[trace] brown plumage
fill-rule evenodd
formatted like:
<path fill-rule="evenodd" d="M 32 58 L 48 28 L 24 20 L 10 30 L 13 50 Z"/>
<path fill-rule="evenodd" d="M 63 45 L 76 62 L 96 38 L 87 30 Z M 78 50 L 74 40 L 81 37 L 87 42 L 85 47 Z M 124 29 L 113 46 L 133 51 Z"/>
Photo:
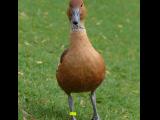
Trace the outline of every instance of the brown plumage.
<path fill-rule="evenodd" d="M 71 40 L 70 45 L 67 51 L 65 51 L 61 58 L 61 62 L 59 65 L 57 73 L 57 79 L 60 86 L 66 93 L 77 92 L 81 92 L 94 91 L 100 84 L 104 78 L 105 74 L 105 66 L 104 61 L 100 54 L 94 49 L 89 40 L 86 33 L 84 32 L 75 32 L 70 34 L 71 38 L 69 39 Z"/>
<path fill-rule="evenodd" d="M 67 93 L 76 92 L 81 92 L 94 91 L 100 84 L 104 78 L 105 74 L 105 66 L 104 61 L 100 54 L 95 50 L 91 44 L 85 31 L 81 32 L 71 32 L 70 35 L 70 44 L 69 48 L 62 53 L 56 76 L 59 84 L 62 89 Z M 79 1 L 77 4 L 72 1 L 74 0 L 71 0 L 69 4 L 69 9 L 68 7 L 67 13 L 69 20 L 71 20 L 72 12 L 72 7 L 73 5 L 77 6 L 80 5 L 80 20 L 83 21 L 86 15 L 86 10 L 83 4 L 83 1 Z"/>

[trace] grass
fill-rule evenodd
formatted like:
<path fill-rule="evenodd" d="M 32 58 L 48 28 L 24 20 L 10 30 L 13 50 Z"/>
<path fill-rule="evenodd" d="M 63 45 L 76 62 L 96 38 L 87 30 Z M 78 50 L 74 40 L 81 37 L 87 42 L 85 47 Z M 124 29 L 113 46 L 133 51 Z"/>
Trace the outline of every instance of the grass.
<path fill-rule="evenodd" d="M 19 39 L 18 48 L 19 48 L 18 55 L 18 103 L 19 107 L 18 112 L 18 120 L 69 120 L 68 116 L 69 108 L 68 110 L 67 96 L 59 87 L 56 80 L 55 73 L 57 65 L 58 64 L 60 55 L 68 45 L 69 31 L 69 23 L 66 14 L 66 10 L 68 6 L 68 0 L 18 0 L 18 17 L 19 21 L 18 26 Z M 86 27 L 88 35 L 93 45 L 104 57 L 109 73 L 104 81 L 97 90 L 97 105 L 98 111 L 102 120 L 140 120 L 140 109 L 139 111 L 140 103 L 139 99 L 140 93 L 139 89 L 140 81 L 139 83 L 140 77 L 140 63 L 139 59 L 140 54 L 139 27 L 139 1 L 137 0 L 129 1 L 131 0 L 84 0 L 88 10 L 88 15 L 86 19 Z M 89 98 L 88 93 L 83 93 L 79 94 L 73 94 L 75 105 L 75 109 L 77 113 L 77 120 L 87 120 L 91 119 L 92 113 L 92 108 Z"/>

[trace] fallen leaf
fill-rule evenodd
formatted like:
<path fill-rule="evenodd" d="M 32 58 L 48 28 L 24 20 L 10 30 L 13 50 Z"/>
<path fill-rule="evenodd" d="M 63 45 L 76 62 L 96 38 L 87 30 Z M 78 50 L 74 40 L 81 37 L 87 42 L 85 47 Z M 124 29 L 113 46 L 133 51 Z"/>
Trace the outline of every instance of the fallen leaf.
<path fill-rule="evenodd" d="M 47 16 L 48 16 L 48 12 L 44 12 L 44 15 Z"/>
<path fill-rule="evenodd" d="M 36 61 L 37 64 L 42 64 L 44 62 L 40 61 Z"/>
<path fill-rule="evenodd" d="M 85 104 L 84 100 L 81 99 L 80 102 L 81 107 L 86 107 Z"/>
<path fill-rule="evenodd" d="M 120 28 L 123 28 L 123 25 L 120 24 L 116 27 Z"/>
<path fill-rule="evenodd" d="M 109 76 L 110 72 L 106 70 L 106 74 L 108 74 Z"/>
<path fill-rule="evenodd" d="M 23 77 L 24 73 L 22 72 L 18 72 L 18 75 L 22 75 Z"/>
<path fill-rule="evenodd" d="M 103 39 L 106 39 L 106 36 L 102 35 Z"/>
<path fill-rule="evenodd" d="M 96 25 L 100 25 L 102 23 L 102 19 L 100 22 L 99 20 L 96 24 Z"/>
<path fill-rule="evenodd" d="M 23 43 L 28 46 L 30 45 L 30 43 L 26 42 Z"/>
<path fill-rule="evenodd" d="M 25 12 L 21 12 L 20 15 L 20 16 L 24 17 L 28 17 L 27 16 Z"/>
<path fill-rule="evenodd" d="M 43 43 L 47 41 L 46 39 L 45 39 L 40 42 Z"/>

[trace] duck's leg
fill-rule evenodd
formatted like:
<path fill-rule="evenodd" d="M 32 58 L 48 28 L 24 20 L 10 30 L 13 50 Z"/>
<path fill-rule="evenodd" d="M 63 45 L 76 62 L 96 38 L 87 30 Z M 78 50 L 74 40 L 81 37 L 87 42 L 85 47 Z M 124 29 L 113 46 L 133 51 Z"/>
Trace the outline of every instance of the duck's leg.
<path fill-rule="evenodd" d="M 68 101 L 70 112 L 75 112 L 73 111 L 74 107 L 73 99 L 70 93 L 68 96 Z M 71 120 L 76 120 L 75 116 L 71 115 Z"/>
<path fill-rule="evenodd" d="M 93 109 L 93 115 L 92 120 L 100 120 L 100 118 L 97 112 L 96 103 L 96 95 L 94 90 L 92 93 L 91 91 L 90 97 Z"/>

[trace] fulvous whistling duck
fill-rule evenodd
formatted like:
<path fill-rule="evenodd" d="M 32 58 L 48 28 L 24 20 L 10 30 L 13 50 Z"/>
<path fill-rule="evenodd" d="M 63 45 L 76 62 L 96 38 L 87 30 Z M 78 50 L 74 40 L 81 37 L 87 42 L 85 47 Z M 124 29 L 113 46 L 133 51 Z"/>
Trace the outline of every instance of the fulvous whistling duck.
<path fill-rule="evenodd" d="M 85 8 L 83 0 L 70 0 L 69 5 L 67 12 L 68 17 L 70 21 L 71 28 L 70 37 L 70 43 L 69 48 L 65 50 L 62 54 L 60 59 L 60 63 L 56 72 L 56 75 L 59 86 L 63 89 L 68 96 L 68 100 L 70 111 L 70 112 L 74 112 L 73 101 L 71 94 L 72 93 L 87 92 L 91 92 L 90 97 L 93 108 L 93 115 L 92 120 L 100 120 L 100 118 L 97 112 L 96 103 L 96 98 L 95 91 L 96 89 L 101 83 L 104 79 L 105 75 L 105 65 L 104 61 L 102 57 L 93 47 L 91 43 L 88 38 L 84 24 L 84 19 L 86 15 L 86 8 Z M 71 120 L 76 120 L 75 116 L 71 114 Z"/>

